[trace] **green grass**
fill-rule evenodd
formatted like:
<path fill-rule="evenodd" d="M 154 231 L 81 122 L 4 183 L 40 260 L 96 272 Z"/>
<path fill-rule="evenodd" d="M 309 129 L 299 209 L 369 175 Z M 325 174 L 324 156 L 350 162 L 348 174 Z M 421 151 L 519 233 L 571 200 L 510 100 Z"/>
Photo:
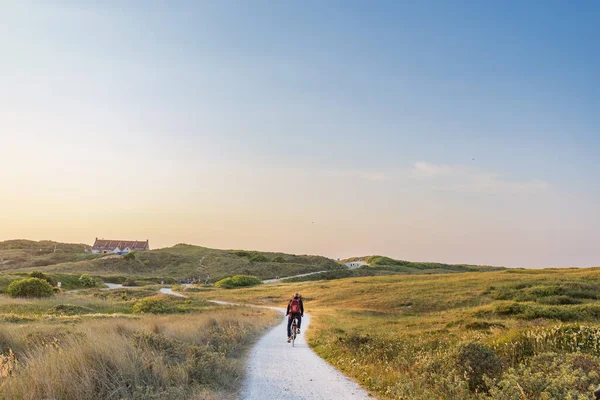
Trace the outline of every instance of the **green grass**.
<path fill-rule="evenodd" d="M 597 370 L 600 365 L 600 301 L 597 295 L 600 282 L 600 268 L 586 269 L 536 270 L 507 270 L 438 275 L 406 275 L 350 278 L 337 280 L 274 284 L 242 289 L 201 292 L 197 296 L 260 304 L 284 305 L 295 290 L 303 295 L 305 308 L 313 317 L 311 329 L 307 331 L 309 343 L 319 355 L 384 399 L 429 399 L 433 398 L 488 399 L 521 399 L 588 398 L 598 382 Z"/>

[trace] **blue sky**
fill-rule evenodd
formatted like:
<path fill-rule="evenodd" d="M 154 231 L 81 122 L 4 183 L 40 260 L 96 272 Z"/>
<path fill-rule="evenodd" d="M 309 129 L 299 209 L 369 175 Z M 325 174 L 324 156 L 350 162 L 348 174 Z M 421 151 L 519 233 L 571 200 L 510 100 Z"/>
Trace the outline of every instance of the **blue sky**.
<path fill-rule="evenodd" d="M 86 242 L 97 236 L 141 236 L 160 246 L 183 242 L 222 247 L 257 248 L 344 257 L 378 252 L 399 258 L 539 267 L 599 264 L 596 241 L 600 224 L 597 154 L 600 150 L 600 3 L 592 1 L 565 2 L 360 1 L 302 2 L 181 1 L 177 2 L 8 1 L 0 5 L 0 113 L 1 181 L 8 194 L 0 203 L 9 212 L 0 219 L 0 240 L 21 236 Z M 99 183 L 111 182 L 109 190 L 99 190 Z"/>

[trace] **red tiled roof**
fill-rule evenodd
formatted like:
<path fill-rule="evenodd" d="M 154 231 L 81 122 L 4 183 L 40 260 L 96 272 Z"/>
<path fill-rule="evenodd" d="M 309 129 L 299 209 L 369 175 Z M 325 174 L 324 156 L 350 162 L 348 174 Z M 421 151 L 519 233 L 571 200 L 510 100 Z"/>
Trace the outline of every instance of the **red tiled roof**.
<path fill-rule="evenodd" d="M 94 244 L 92 250 L 105 251 L 112 251 L 118 248 L 121 250 L 128 248 L 132 251 L 145 250 L 149 249 L 149 241 L 132 241 L 114 240 L 96 239 Z"/>

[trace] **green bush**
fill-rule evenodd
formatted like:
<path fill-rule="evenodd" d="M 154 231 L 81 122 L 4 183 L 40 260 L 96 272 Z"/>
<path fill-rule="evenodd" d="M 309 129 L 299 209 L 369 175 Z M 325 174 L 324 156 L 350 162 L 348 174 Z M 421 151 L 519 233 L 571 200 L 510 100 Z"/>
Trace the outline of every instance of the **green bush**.
<path fill-rule="evenodd" d="M 94 278 L 88 274 L 82 274 L 79 278 L 79 282 L 81 286 L 88 287 L 92 287 L 96 286 L 96 282 Z"/>
<path fill-rule="evenodd" d="M 240 275 L 236 275 L 236 276 L 225 278 L 215 283 L 215 286 L 230 289 L 228 288 L 233 288 L 246 287 L 258 285 L 262 283 L 262 281 L 254 276 Z"/>
<path fill-rule="evenodd" d="M 123 260 L 124 259 L 128 261 L 131 261 L 136 259 L 135 252 L 129 252 L 123 256 Z"/>
<path fill-rule="evenodd" d="M 525 311 L 526 307 L 524 305 L 517 303 L 507 303 L 509 304 L 503 303 L 505 304 L 500 304 L 496 306 L 496 313 L 500 314 L 501 315 L 514 315 L 521 314 Z"/>
<path fill-rule="evenodd" d="M 158 298 L 148 297 L 150 298 L 145 298 L 138 301 L 134 304 L 133 309 L 134 313 L 142 313 L 163 314 L 172 313 L 176 310 L 164 299 Z"/>
<path fill-rule="evenodd" d="M 49 277 L 45 274 L 39 271 L 32 271 L 29 275 L 30 277 L 35 278 L 41 279 L 46 281 L 52 286 L 56 286 L 57 282 L 52 278 Z"/>
<path fill-rule="evenodd" d="M 235 251 L 234 254 L 240 257 L 250 257 L 251 255 L 252 254 L 246 251 Z"/>
<path fill-rule="evenodd" d="M 129 278 L 125 278 L 122 282 L 123 286 L 137 286 L 138 284 L 134 278 L 132 277 L 127 277 Z"/>
<path fill-rule="evenodd" d="M 250 262 L 268 262 L 269 260 L 267 257 L 261 254 L 256 254 L 250 258 Z"/>
<path fill-rule="evenodd" d="M 27 278 L 15 281 L 14 281 L 8 286 L 7 293 L 13 297 L 51 297 L 54 293 L 53 288 L 47 281 L 37 278 Z"/>
<path fill-rule="evenodd" d="M 502 361 L 494 351 L 478 343 L 467 343 L 459 348 L 457 356 L 457 366 L 462 369 L 463 375 L 468 381 L 469 389 L 474 392 L 485 392 L 489 389 L 484 379 L 485 377 L 490 378 L 494 378 L 498 376 L 502 373 Z"/>
<path fill-rule="evenodd" d="M 271 262 L 280 263 L 285 263 L 286 261 L 283 257 L 279 256 L 276 257 L 271 260 Z"/>

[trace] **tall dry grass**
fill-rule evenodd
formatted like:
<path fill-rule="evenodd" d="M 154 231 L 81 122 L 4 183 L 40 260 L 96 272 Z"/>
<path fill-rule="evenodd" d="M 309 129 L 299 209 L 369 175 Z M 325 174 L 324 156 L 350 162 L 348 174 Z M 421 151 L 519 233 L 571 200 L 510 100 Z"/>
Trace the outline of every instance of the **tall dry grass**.
<path fill-rule="evenodd" d="M 244 373 L 243 365 L 245 351 L 270 323 L 277 319 L 270 310 L 231 310 L 211 311 L 202 314 L 186 315 L 149 316 L 137 319 L 88 320 L 72 326 L 52 325 L 41 322 L 22 325 L 5 325 L 0 332 L 0 350 L 4 356 L 0 358 L 0 397 L 4 399 L 61 399 L 68 400 L 91 399 L 226 399 L 235 397 Z"/>
<path fill-rule="evenodd" d="M 249 288 L 196 294 L 206 297 L 258 304 L 284 304 L 294 291 L 304 295 L 305 310 L 313 316 L 310 330 L 306 332 L 311 347 L 326 360 L 383 399 L 588 399 L 600 384 L 600 268 L 586 269 L 540 270 L 521 270 L 443 275 L 419 275 L 354 278 L 337 280 L 265 285 Z"/>

